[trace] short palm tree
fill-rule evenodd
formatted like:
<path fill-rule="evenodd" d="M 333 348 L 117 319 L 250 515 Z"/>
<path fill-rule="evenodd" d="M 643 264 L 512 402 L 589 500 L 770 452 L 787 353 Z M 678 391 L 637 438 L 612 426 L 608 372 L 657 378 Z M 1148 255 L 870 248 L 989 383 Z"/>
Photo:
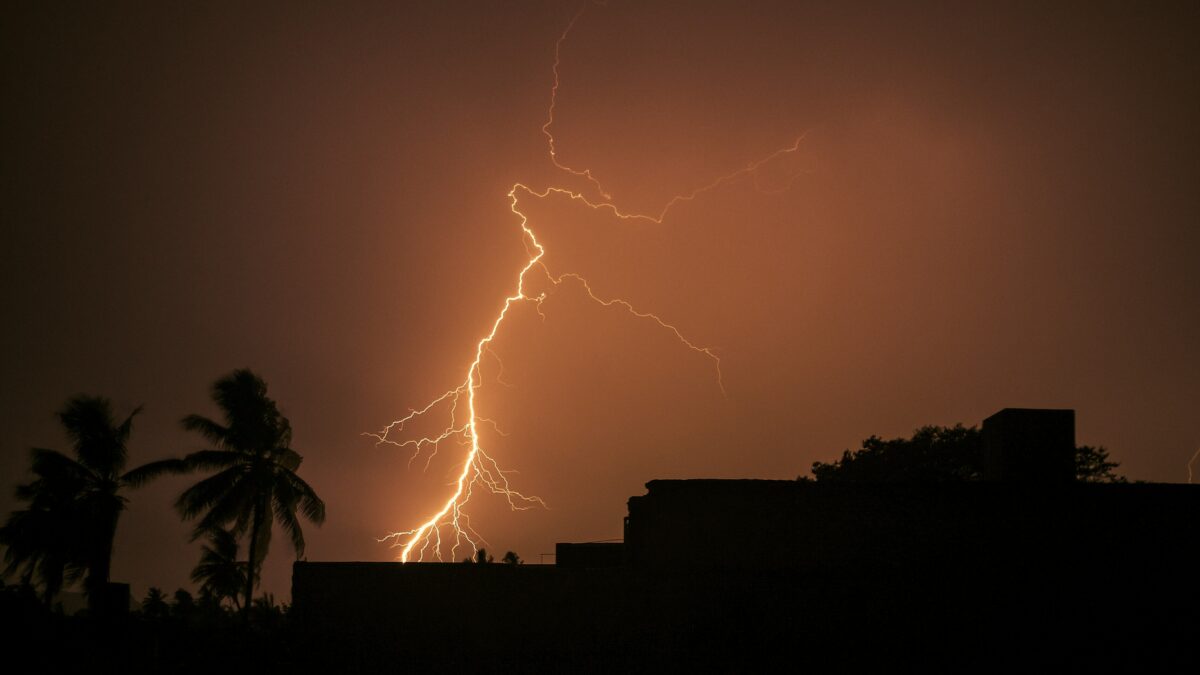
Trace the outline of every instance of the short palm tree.
<path fill-rule="evenodd" d="M 218 380 L 213 385 L 212 398 L 222 412 L 223 424 L 199 415 L 190 415 L 181 420 L 184 429 L 199 433 L 215 447 L 191 453 L 182 460 L 186 470 L 217 470 L 215 474 L 200 481 L 181 494 L 175 504 L 184 518 L 199 518 L 192 540 L 218 529 L 226 529 L 236 537 L 248 535 L 248 564 L 245 578 L 243 612 L 250 608 L 261 564 L 267 553 L 273 524 L 278 523 L 287 535 L 298 558 L 303 555 L 305 543 L 297 512 L 319 526 L 325 519 L 325 505 L 312 488 L 295 473 L 303 458 L 290 447 L 292 436 L 290 424 L 267 394 L 266 382 L 248 369 L 240 369 Z"/>
<path fill-rule="evenodd" d="M 163 591 L 156 587 L 150 587 L 146 596 L 141 602 L 141 607 L 144 614 L 149 617 L 156 618 L 163 618 L 169 613 L 169 606 L 166 601 L 166 597 Z"/>
<path fill-rule="evenodd" d="M 238 543 L 235 535 L 225 529 L 217 529 L 209 533 L 209 543 L 203 546 L 200 562 L 191 574 L 191 580 L 200 585 L 200 593 L 213 597 L 219 602 L 230 599 L 235 608 L 240 608 L 238 596 L 246 586 L 246 563 L 237 561 Z"/>
<path fill-rule="evenodd" d="M 35 454 L 33 472 L 39 477 L 30 484 L 18 486 L 16 494 L 19 500 L 29 502 L 29 508 L 13 512 L 0 532 L 0 542 L 6 546 L 4 575 L 19 573 L 23 582 L 31 585 L 41 582 L 43 601 L 48 607 L 63 586 L 75 583 L 87 570 L 79 561 L 80 557 L 77 544 L 77 511 L 74 505 L 76 488 L 68 483 L 42 476 L 51 468 L 39 462 Z"/>
<path fill-rule="evenodd" d="M 124 489 L 137 487 L 154 477 L 179 468 L 177 461 L 155 462 L 126 472 L 127 446 L 137 408 L 119 425 L 113 418 L 110 401 L 102 397 L 80 395 L 70 399 L 57 416 L 72 443 L 73 457 L 54 450 L 35 448 L 31 451 L 33 481 L 17 488 L 17 498 L 28 503 L 28 509 L 14 512 L 0 532 L 0 541 L 6 545 L 7 573 L 21 570 L 24 578 L 40 577 L 47 601 L 63 586 L 85 575 L 85 590 L 94 601 L 96 591 L 109 582 L 112 552 L 117 523 L 127 501 L 121 493 Z"/>

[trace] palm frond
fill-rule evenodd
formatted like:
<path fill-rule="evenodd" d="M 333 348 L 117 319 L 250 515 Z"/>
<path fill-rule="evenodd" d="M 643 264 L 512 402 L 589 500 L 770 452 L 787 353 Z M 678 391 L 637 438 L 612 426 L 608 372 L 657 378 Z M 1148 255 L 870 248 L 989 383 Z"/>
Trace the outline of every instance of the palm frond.
<path fill-rule="evenodd" d="M 110 401 L 103 397 L 77 395 L 68 401 L 58 415 L 62 426 L 73 443 L 75 453 L 80 463 L 100 475 L 111 476 L 120 472 L 126 460 L 126 449 L 114 423 Z"/>
<path fill-rule="evenodd" d="M 278 423 L 276 430 L 276 445 L 283 447 L 290 446 L 292 441 L 292 429 L 289 420 L 277 411 L 276 412 Z"/>
<path fill-rule="evenodd" d="M 247 368 L 236 370 L 215 382 L 213 386 L 212 397 L 224 414 L 228 423 L 231 428 L 247 423 L 252 423 L 268 418 L 271 400 L 266 396 L 267 387 L 266 382 Z"/>
<path fill-rule="evenodd" d="M 243 474 L 226 489 L 222 490 L 218 497 L 206 507 L 207 511 L 197 524 L 193 533 L 193 540 L 216 529 L 225 529 L 232 521 L 234 534 L 241 534 L 240 522 L 242 514 L 249 511 L 256 497 L 255 484 Z"/>
<path fill-rule="evenodd" d="M 238 537 L 245 535 L 249 530 L 253 514 L 252 509 L 248 508 L 239 512 L 230 531 Z"/>
<path fill-rule="evenodd" d="M 73 581 L 75 572 L 82 568 L 80 563 L 82 552 L 72 534 L 77 530 L 72 514 L 61 509 L 31 508 L 12 512 L 4 526 L 0 528 L 0 542 L 5 546 L 3 575 L 18 574 L 27 579 L 39 578 L 48 597 L 52 596 L 63 586 L 64 578 L 71 577 L 68 581 Z M 68 574 L 68 566 L 75 571 Z"/>
<path fill-rule="evenodd" d="M 326 513 L 325 502 L 316 494 L 314 489 L 295 473 L 286 470 L 283 474 L 284 480 L 299 497 L 299 506 L 304 517 L 319 527 L 325 521 Z"/>
<path fill-rule="evenodd" d="M 37 493 L 37 490 L 35 484 L 19 484 L 14 491 L 14 495 L 18 501 L 28 502 L 34 499 Z"/>
<path fill-rule="evenodd" d="M 185 490 L 177 499 L 175 505 L 180 514 L 186 519 L 190 519 L 209 508 L 224 496 L 244 475 L 244 469 L 240 466 L 235 466 L 202 480 Z"/>
<path fill-rule="evenodd" d="M 274 504 L 275 518 L 291 541 L 292 547 L 298 559 L 304 556 L 305 542 L 302 530 L 296 515 L 297 504 L 300 498 L 290 481 L 285 480 L 280 482 L 274 494 Z"/>
<path fill-rule="evenodd" d="M 228 437 L 230 445 L 244 451 L 259 455 L 268 454 L 278 447 L 286 447 L 291 443 L 291 425 L 280 412 L 275 402 L 267 396 L 267 385 L 263 379 L 248 369 L 239 369 L 220 379 L 213 386 L 212 397 L 224 414 L 229 433 Z"/>
<path fill-rule="evenodd" d="M 150 462 L 125 473 L 121 478 L 122 482 L 132 487 L 136 488 L 157 477 L 168 474 L 180 474 L 188 472 L 190 468 L 185 461 L 178 459 L 167 459 Z"/>
<path fill-rule="evenodd" d="M 115 439 L 123 446 L 128 441 L 131 435 L 133 418 L 143 410 L 144 406 L 140 405 L 136 407 L 115 431 Z"/>
<path fill-rule="evenodd" d="M 77 461 L 57 451 L 43 448 L 32 448 L 30 452 L 31 458 L 31 471 L 40 479 L 48 481 L 65 481 L 70 482 L 85 481 L 94 475 L 89 468 Z"/>
<path fill-rule="evenodd" d="M 245 586 L 245 564 L 237 561 L 238 546 L 236 537 L 230 532 L 225 530 L 215 530 L 209 533 L 209 544 L 203 546 L 201 560 L 191 574 L 191 580 L 200 585 L 202 592 L 208 592 L 219 598 L 232 598 L 236 604 L 236 597 Z"/>
<path fill-rule="evenodd" d="M 199 470 L 222 469 L 246 462 L 248 457 L 243 453 L 231 450 L 201 450 L 187 454 L 183 460 L 188 466 L 189 470 Z"/>
<path fill-rule="evenodd" d="M 204 416 L 192 414 L 181 419 L 181 425 L 185 430 L 199 433 L 208 440 L 219 447 L 227 447 L 229 440 L 229 430 L 224 426 Z"/>
<path fill-rule="evenodd" d="M 70 398 L 57 415 L 69 439 L 76 445 L 92 440 L 105 431 L 114 428 L 110 401 L 103 397 L 80 394 Z"/>
<path fill-rule="evenodd" d="M 206 545 L 204 549 L 211 552 L 215 558 L 223 560 L 236 560 L 239 546 L 236 536 L 226 530 L 214 530 L 210 535 L 210 539 L 211 547 Z"/>
<path fill-rule="evenodd" d="M 289 471 L 296 471 L 299 467 L 303 460 L 300 454 L 288 447 L 280 447 L 275 449 L 274 458 L 276 463 Z"/>
<path fill-rule="evenodd" d="M 37 523 L 38 512 L 31 510 L 19 510 L 11 513 L 4 526 L 0 527 L 0 542 L 4 547 L 4 557 L 5 567 L 2 574 L 5 576 L 14 575 L 23 567 L 31 562 L 35 562 L 43 554 L 35 544 L 36 540 L 33 535 L 41 529 L 41 524 Z"/>
<path fill-rule="evenodd" d="M 269 498 L 263 500 L 262 508 L 258 511 L 258 536 L 255 548 L 255 557 L 254 566 L 255 574 L 258 575 L 262 563 L 268 552 L 272 537 L 273 521 L 273 503 Z"/>

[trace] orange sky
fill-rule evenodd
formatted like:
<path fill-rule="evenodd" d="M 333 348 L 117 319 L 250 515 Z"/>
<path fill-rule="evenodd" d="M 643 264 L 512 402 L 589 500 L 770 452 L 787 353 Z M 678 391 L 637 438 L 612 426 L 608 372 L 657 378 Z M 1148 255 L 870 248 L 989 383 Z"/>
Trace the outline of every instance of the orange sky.
<path fill-rule="evenodd" d="M 551 508 L 513 514 L 495 497 L 473 501 L 474 524 L 498 554 L 511 548 L 533 562 L 557 541 L 618 538 L 626 499 L 654 477 L 793 477 L 870 435 L 899 436 L 922 424 L 974 424 L 1003 406 L 1075 407 L 1079 442 L 1106 445 L 1130 478 L 1181 482 L 1199 441 L 1200 319 L 1199 62 L 1197 9 L 1115 5 L 977 10 L 873 5 L 851 10 L 783 4 L 614 2 L 588 11 L 563 47 L 555 137 L 564 163 L 592 168 L 623 206 L 643 211 L 806 135 L 799 154 L 758 174 L 761 188 L 803 170 L 788 192 L 764 194 L 743 180 L 676 207 L 661 225 L 621 222 L 555 198 L 526 204 L 553 271 L 584 273 L 600 295 L 625 297 L 720 353 L 729 398 L 722 397 L 710 363 L 655 326 L 597 306 L 566 285 L 536 311 L 518 307 L 495 340 L 509 389 L 485 368 L 480 409 L 509 435 L 482 438 L 521 490 L 540 495 Z M 505 196 L 512 182 L 584 188 L 553 169 L 542 138 L 555 40 L 579 4 L 550 2 L 512 6 L 206 7 L 34 8 L 0 26 L 3 57 L 3 256 L 0 413 L 1 508 L 8 512 L 31 445 L 66 448 L 51 413 L 76 391 L 110 395 L 122 412 L 145 402 L 132 443 L 134 463 L 198 448 L 176 425 L 185 413 L 215 414 L 206 393 L 213 379 L 241 365 L 260 371 L 293 424 L 305 474 L 330 506 L 326 527 L 308 530 L 310 560 L 388 560 L 394 553 L 373 539 L 423 520 L 457 472 L 451 445 L 425 470 L 362 436 L 457 384 L 512 285 L 526 253 Z M 114 578 L 172 589 L 183 584 L 199 553 L 169 506 L 188 479 L 169 479 L 134 494 L 118 535 Z M 277 537 L 267 567 L 267 589 L 287 593 L 291 557 Z"/>

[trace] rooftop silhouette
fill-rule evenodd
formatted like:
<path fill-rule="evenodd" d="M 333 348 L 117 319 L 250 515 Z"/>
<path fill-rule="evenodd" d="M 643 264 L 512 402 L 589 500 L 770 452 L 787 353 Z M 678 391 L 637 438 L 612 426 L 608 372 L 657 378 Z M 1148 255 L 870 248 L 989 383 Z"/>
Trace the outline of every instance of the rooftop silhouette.
<path fill-rule="evenodd" d="M 1069 410 L 1005 409 L 985 420 L 982 430 L 986 468 L 982 480 L 914 480 L 851 482 L 796 480 L 652 480 L 646 494 L 629 498 L 624 543 L 559 544 L 557 565 L 459 565 L 428 563 L 295 563 L 292 594 L 297 622 L 340 655 L 351 645 L 388 644 L 392 637 L 448 646 L 461 639 L 486 653 L 505 653 L 519 662 L 602 663 L 614 667 L 663 663 L 742 663 L 747 653 L 770 659 L 797 649 L 831 649 L 849 661 L 883 662 L 888 652 L 853 652 L 856 639 L 895 641 L 905 657 L 994 665 L 1037 645 L 1051 663 L 1080 665 L 1109 648 L 1102 637 L 1119 624 L 1150 641 L 1128 645 L 1129 663 L 1144 663 L 1142 649 L 1154 649 L 1162 658 L 1185 657 L 1164 641 L 1186 629 L 1195 614 L 1179 614 L 1172 600 L 1195 574 L 1197 539 L 1189 535 L 1200 512 L 1200 489 L 1189 485 L 1080 482 L 1074 477 L 1074 412 Z"/>

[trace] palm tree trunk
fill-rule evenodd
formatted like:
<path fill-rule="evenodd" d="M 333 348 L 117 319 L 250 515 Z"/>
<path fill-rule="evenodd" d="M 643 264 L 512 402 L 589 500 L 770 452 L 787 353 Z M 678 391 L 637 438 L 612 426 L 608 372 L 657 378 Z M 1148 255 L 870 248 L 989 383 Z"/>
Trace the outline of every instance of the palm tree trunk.
<path fill-rule="evenodd" d="M 107 613 L 113 609 L 108 606 L 109 599 L 108 582 L 110 577 L 111 557 L 111 544 L 106 554 L 98 552 L 95 559 L 90 566 L 85 585 L 89 611 L 94 614 Z"/>
<path fill-rule="evenodd" d="M 119 511 L 115 511 L 111 514 L 106 514 L 100 522 L 100 530 L 97 534 L 85 584 L 85 588 L 88 598 L 89 611 L 93 613 L 109 612 L 116 609 L 107 605 L 110 601 L 108 585 L 111 575 L 111 561 Z"/>
<path fill-rule="evenodd" d="M 245 596 L 245 602 L 241 609 L 244 617 L 248 619 L 252 601 L 256 572 L 256 564 L 257 547 L 264 505 L 259 498 L 255 503 L 253 512 L 248 555 Z"/>
<path fill-rule="evenodd" d="M 95 578 L 93 582 L 96 588 L 104 589 L 110 580 L 111 574 L 111 562 L 115 532 L 116 518 L 112 522 L 112 526 L 106 532 L 98 547 L 93 567 L 89 572 L 89 579 Z"/>

